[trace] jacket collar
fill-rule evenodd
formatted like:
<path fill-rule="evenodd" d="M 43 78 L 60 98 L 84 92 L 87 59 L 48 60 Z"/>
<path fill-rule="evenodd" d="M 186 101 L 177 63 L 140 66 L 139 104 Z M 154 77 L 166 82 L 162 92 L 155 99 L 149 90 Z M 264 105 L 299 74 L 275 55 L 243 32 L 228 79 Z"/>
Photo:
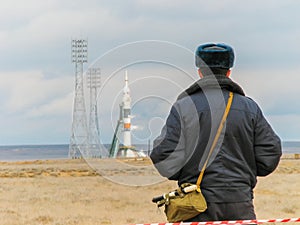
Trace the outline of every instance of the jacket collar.
<path fill-rule="evenodd" d="M 214 89 L 219 88 L 228 90 L 241 95 L 245 96 L 243 89 L 236 83 L 234 82 L 229 78 L 223 75 L 216 75 L 212 76 L 208 76 L 198 80 L 187 89 L 178 96 L 177 100 L 178 100 L 188 95 L 191 95 L 195 93 L 203 91 L 205 89 Z"/>

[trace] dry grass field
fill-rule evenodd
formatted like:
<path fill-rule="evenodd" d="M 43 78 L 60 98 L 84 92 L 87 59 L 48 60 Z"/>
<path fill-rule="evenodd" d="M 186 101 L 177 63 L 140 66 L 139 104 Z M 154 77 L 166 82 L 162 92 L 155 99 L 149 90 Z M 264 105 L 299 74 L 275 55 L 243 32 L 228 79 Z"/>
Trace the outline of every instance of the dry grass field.
<path fill-rule="evenodd" d="M 54 160 L 23 162 L 0 162 L 0 224 L 17 225 L 29 224 L 34 225 L 46 224 L 65 225 L 93 225 L 97 224 L 110 225 L 141 223 L 167 222 L 162 209 L 158 210 L 151 201 L 152 197 L 176 188 L 176 182 L 163 181 L 152 166 L 148 159 L 140 160 L 131 160 L 95 160 L 88 163 L 82 160 Z M 276 172 L 269 176 L 258 179 L 258 184 L 255 190 L 255 201 L 256 211 L 258 219 L 300 217 L 300 160 L 283 159 Z"/>

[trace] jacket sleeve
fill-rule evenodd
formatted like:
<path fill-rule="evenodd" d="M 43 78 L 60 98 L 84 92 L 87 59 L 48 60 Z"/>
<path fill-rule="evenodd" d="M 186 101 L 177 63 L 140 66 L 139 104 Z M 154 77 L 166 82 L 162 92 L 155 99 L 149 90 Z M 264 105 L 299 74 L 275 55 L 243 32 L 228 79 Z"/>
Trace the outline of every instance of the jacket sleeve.
<path fill-rule="evenodd" d="M 182 135 L 181 122 L 181 118 L 176 106 L 173 106 L 168 117 L 160 135 L 154 140 L 153 147 L 150 157 L 154 165 L 158 171 L 162 176 L 166 177 L 171 180 L 177 180 L 180 173 L 181 168 L 184 163 L 184 154 L 185 141 L 183 133 Z"/>
<path fill-rule="evenodd" d="M 276 168 L 280 160 L 282 154 L 281 145 L 281 141 L 279 137 L 275 133 L 272 128 L 263 115 L 261 110 L 258 106 L 258 111 L 256 121 L 254 133 L 254 147 L 256 162 L 257 172 L 257 176 L 264 176 L 268 175 L 273 172 Z"/>

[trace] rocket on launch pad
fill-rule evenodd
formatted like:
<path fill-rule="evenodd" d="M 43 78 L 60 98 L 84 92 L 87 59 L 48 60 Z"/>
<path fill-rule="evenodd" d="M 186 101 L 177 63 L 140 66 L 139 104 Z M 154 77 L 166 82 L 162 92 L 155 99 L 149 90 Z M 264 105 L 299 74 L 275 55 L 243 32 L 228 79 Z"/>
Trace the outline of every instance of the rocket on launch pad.
<path fill-rule="evenodd" d="M 125 73 L 125 85 L 123 89 L 123 100 L 122 98 L 123 111 L 123 148 L 131 149 L 132 148 L 131 143 L 131 101 L 130 90 L 128 86 L 128 74 L 126 70 Z"/>
<path fill-rule="evenodd" d="M 109 156 L 113 158 L 120 157 L 145 157 L 146 155 L 142 152 L 135 149 L 135 146 L 132 145 L 131 134 L 132 129 L 131 124 L 131 97 L 130 93 L 128 75 L 127 71 L 125 71 L 125 85 L 123 89 L 123 96 L 122 101 L 120 105 L 120 115 L 111 146 Z M 122 145 L 119 145 L 120 141 L 119 138 L 121 138 L 122 140 L 122 137 L 121 132 L 123 135 L 123 142 Z"/>

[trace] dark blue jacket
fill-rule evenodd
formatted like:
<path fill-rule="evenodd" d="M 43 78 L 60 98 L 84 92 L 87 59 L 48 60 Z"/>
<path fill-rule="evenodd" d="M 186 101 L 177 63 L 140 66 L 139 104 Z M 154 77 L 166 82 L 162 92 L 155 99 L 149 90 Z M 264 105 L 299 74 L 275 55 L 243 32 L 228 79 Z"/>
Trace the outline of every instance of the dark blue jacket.
<path fill-rule="evenodd" d="M 209 165 L 206 169 L 201 185 L 201 189 L 208 202 L 237 202 L 248 201 L 252 199 L 257 176 L 265 176 L 274 171 L 279 162 L 281 154 L 281 141 L 267 121 L 258 105 L 252 99 L 245 97 L 242 89 L 230 79 L 223 76 L 209 76 L 201 79 L 180 95 L 172 107 L 161 134 L 154 142 L 154 146 L 150 157 L 161 175 L 173 180 L 178 180 L 178 184 L 187 183 L 196 183 L 200 171 L 206 158 L 216 133 L 228 99 L 229 91 L 234 92 L 233 102 L 225 125 L 213 154 L 210 158 Z"/>

